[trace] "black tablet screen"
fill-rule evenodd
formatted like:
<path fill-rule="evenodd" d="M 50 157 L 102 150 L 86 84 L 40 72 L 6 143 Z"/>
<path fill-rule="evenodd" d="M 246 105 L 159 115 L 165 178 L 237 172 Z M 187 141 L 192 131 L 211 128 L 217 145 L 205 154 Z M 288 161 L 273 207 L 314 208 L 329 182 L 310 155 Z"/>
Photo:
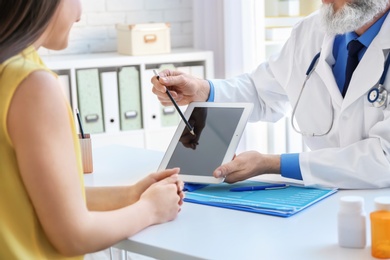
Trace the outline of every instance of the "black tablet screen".
<path fill-rule="evenodd" d="M 189 121 L 190 125 L 194 128 L 195 136 L 190 133 L 186 126 L 184 129 L 166 168 L 181 167 L 180 174 L 189 175 L 211 176 L 213 171 L 222 163 L 238 124 L 244 109 L 242 108 L 204 107 L 195 107 L 190 117 Z"/>

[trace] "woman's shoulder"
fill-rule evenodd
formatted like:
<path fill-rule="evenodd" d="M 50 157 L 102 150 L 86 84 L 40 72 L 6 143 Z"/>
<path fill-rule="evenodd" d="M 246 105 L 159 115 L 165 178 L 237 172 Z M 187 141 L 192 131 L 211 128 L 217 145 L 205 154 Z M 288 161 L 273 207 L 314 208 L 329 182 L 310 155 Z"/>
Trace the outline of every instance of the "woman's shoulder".
<path fill-rule="evenodd" d="M 30 47 L 19 54 L 14 56 L 10 58 L 0 65 L 0 83 L 1 87 L 0 90 L 3 94 L 7 93 L 11 95 L 15 92 L 18 87 L 21 83 L 25 81 L 29 81 L 30 76 L 37 73 L 40 74 L 39 79 L 44 80 L 49 80 L 55 78 L 55 74 L 44 65 L 39 56 L 34 48 Z"/>
<path fill-rule="evenodd" d="M 20 53 L 8 59 L 0 65 L 0 74 L 3 79 L 8 76 L 7 80 L 13 80 L 18 81 L 18 79 L 22 78 L 31 73 L 37 70 L 43 70 L 52 73 L 44 64 L 41 59 L 34 47 L 30 46 L 24 50 Z"/>

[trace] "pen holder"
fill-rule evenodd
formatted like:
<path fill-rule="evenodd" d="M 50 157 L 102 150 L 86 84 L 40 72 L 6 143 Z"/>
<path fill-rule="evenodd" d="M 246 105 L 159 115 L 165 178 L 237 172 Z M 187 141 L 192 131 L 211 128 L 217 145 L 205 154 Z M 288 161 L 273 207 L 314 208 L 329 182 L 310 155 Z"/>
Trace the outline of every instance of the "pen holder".
<path fill-rule="evenodd" d="M 93 171 L 92 149 L 90 134 L 84 134 L 84 138 L 81 138 L 81 135 L 79 135 L 79 141 L 80 143 L 82 160 L 83 170 L 84 173 L 92 173 Z"/>

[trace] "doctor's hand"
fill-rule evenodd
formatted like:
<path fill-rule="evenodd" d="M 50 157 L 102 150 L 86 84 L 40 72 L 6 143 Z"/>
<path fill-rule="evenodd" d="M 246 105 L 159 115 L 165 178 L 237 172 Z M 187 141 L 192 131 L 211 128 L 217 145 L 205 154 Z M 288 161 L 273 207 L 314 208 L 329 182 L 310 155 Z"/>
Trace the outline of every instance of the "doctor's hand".
<path fill-rule="evenodd" d="M 169 90 L 173 98 L 180 106 L 188 104 L 195 101 L 205 101 L 208 99 L 210 88 L 209 84 L 207 80 L 197 78 L 179 71 L 166 70 L 159 72 L 159 80 L 155 75 L 151 80 L 153 87 L 152 91 L 158 98 L 162 105 L 167 106 L 171 106 L 172 102 L 171 101 L 166 93 L 166 89 Z"/>
<path fill-rule="evenodd" d="M 231 161 L 222 165 L 216 169 L 213 173 L 214 177 L 218 178 L 221 177 L 225 177 L 225 182 L 232 183 L 245 180 L 249 178 L 268 173 L 280 174 L 280 155 L 274 155 L 262 154 L 258 152 L 254 151 L 247 151 L 249 152 L 244 152 L 238 155 Z"/>

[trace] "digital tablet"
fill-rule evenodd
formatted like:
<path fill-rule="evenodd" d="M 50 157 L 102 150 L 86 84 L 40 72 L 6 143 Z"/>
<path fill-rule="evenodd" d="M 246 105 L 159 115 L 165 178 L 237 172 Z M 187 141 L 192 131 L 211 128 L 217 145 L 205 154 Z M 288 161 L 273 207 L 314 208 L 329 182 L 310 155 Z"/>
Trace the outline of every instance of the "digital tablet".
<path fill-rule="evenodd" d="M 223 178 L 215 178 L 212 174 L 215 169 L 221 165 L 232 160 L 246 124 L 253 108 L 253 104 L 249 103 L 225 103 L 203 102 L 194 102 L 189 104 L 184 114 L 189 124 L 193 129 L 194 135 L 190 133 L 188 126 L 181 120 L 160 165 L 158 170 L 180 167 L 179 178 L 185 182 L 194 183 L 219 183 L 223 181 Z"/>

